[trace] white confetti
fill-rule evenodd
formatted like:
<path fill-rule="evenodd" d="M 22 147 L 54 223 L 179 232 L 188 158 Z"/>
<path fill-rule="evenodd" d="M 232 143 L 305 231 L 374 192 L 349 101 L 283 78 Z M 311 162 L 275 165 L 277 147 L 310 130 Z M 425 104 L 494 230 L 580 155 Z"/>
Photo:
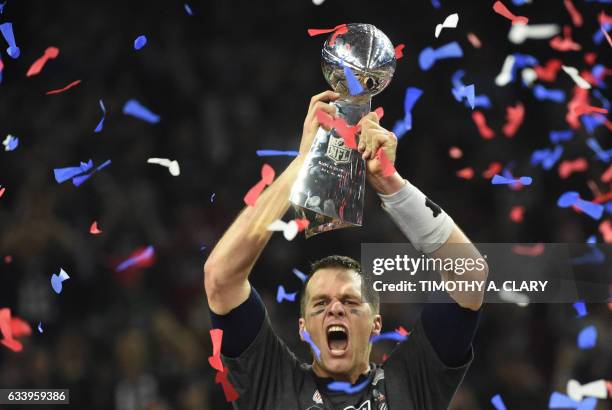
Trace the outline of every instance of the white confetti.
<path fill-rule="evenodd" d="M 459 17 L 458 13 L 454 13 L 446 17 L 446 18 L 442 24 L 437 24 L 435 30 L 435 37 L 438 38 L 443 28 L 456 28 L 458 23 Z"/>
<path fill-rule="evenodd" d="M 535 25 L 513 24 L 508 34 L 508 39 L 515 44 L 521 44 L 528 39 L 548 39 L 560 32 L 560 27 L 555 24 L 541 24 Z"/>
<path fill-rule="evenodd" d="M 505 60 L 501 71 L 495 79 L 495 84 L 499 86 L 504 86 L 508 84 L 512 79 L 512 69 L 515 62 L 515 58 L 514 55 L 508 55 Z"/>
<path fill-rule="evenodd" d="M 567 73 L 578 86 L 583 89 L 591 89 L 591 85 L 583 78 L 580 76 L 578 70 L 574 67 L 562 65 L 562 68 L 565 73 Z"/>
<path fill-rule="evenodd" d="M 155 164 L 159 164 L 160 165 L 168 168 L 171 175 L 174 176 L 179 176 L 180 174 L 180 168 L 178 163 L 176 160 L 172 160 L 164 158 L 148 158 L 147 163 Z"/>

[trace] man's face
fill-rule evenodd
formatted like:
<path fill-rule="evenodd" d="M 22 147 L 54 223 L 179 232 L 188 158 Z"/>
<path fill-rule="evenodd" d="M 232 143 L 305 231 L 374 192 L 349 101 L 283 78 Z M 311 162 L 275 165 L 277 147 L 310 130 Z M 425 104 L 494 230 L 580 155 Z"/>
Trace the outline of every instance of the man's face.
<path fill-rule="evenodd" d="M 299 320 L 300 330 L 307 330 L 313 341 L 321 351 L 320 361 L 315 360 L 314 367 L 319 369 L 324 376 L 347 380 L 367 370 L 369 360 L 370 346 L 369 340 L 371 336 L 379 334 L 381 330 L 381 317 L 373 312 L 370 304 L 362 300 L 361 287 L 361 277 L 351 269 L 333 267 L 320 269 L 316 271 L 308 283 L 306 290 L 306 299 L 304 317 Z"/>

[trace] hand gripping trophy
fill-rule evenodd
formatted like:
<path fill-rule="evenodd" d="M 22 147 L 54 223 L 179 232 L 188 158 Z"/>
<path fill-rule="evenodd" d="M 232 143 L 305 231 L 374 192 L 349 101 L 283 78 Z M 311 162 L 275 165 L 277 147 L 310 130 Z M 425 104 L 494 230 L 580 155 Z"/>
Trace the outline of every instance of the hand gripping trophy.
<path fill-rule="evenodd" d="M 334 128 L 329 131 L 319 128 L 309 152 L 294 184 L 289 199 L 299 217 L 309 220 L 309 225 L 305 232 L 306 238 L 325 231 L 362 225 L 366 169 L 365 162 L 357 151 L 345 145 L 344 140 Z M 350 127 L 357 124 L 363 116 L 371 112 L 371 98 L 387 87 L 393 76 L 396 63 L 394 47 L 386 35 L 374 26 L 367 24 L 353 23 L 347 25 L 347 32 L 341 35 L 333 34 L 327 39 L 322 50 L 322 70 L 325 78 L 333 90 L 341 94 L 340 100 L 335 101 L 338 117 L 344 119 Z M 345 66 L 352 71 L 363 89 L 359 94 L 351 95 L 345 74 Z"/>

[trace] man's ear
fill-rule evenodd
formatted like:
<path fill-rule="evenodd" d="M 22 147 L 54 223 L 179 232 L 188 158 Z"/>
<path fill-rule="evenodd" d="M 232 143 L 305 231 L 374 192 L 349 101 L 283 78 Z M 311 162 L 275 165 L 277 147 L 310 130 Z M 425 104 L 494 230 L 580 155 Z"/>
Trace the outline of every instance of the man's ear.
<path fill-rule="evenodd" d="M 303 331 L 307 330 L 306 329 L 305 325 L 306 327 L 305 321 L 304 319 L 300 317 L 298 321 L 299 332 L 301 341 L 305 342 L 305 341 L 302 335 Z"/>
<path fill-rule="evenodd" d="M 372 329 L 371 336 L 379 336 L 382 330 L 382 318 L 380 314 L 376 314 L 378 315 L 374 315 L 372 326 Z"/>

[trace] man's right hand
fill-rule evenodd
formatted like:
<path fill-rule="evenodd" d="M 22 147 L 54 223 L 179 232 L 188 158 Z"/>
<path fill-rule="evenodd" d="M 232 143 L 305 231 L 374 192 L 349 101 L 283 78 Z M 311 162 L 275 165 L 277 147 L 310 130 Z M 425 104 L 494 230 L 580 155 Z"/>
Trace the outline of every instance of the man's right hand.
<path fill-rule="evenodd" d="M 304 122 L 302 138 L 300 144 L 299 153 L 300 157 L 305 158 L 310 149 L 318 129 L 322 125 L 318 122 L 316 112 L 320 110 L 336 118 L 337 109 L 335 106 L 329 103 L 337 100 L 340 96 L 340 94 L 329 90 L 316 95 L 311 98 L 307 115 Z"/>

